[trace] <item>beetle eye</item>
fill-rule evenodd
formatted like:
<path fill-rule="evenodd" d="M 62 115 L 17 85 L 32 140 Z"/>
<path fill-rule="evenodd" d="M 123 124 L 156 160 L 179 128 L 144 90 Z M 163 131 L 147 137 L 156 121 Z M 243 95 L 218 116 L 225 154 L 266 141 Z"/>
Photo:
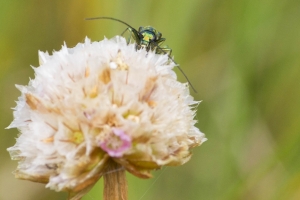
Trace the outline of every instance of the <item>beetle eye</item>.
<path fill-rule="evenodd" d="M 162 35 L 159 31 L 157 34 L 157 40 L 159 40 L 162 36 Z"/>
<path fill-rule="evenodd" d="M 156 41 L 156 38 L 154 34 L 153 37 L 152 36 L 151 41 Z"/>

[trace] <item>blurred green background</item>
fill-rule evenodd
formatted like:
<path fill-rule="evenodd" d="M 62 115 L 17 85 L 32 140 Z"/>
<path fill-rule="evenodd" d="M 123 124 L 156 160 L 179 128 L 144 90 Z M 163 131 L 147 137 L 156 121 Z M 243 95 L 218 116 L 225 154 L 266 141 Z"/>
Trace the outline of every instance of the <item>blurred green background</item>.
<path fill-rule="evenodd" d="M 17 161 L 11 161 L 6 148 L 14 145 L 18 130 L 4 130 L 12 120 L 12 108 L 20 94 L 13 84 L 27 85 L 29 77 L 34 78 L 33 71 L 30 66 L 38 66 L 38 50 L 51 52 L 60 49 L 64 40 L 70 48 L 83 41 L 86 35 L 93 40 L 102 40 L 104 36 L 110 38 L 121 33 L 126 27 L 119 23 L 111 21 L 84 21 L 85 17 L 109 16 L 121 19 L 135 27 L 150 25 L 158 29 L 167 39 L 166 43 L 172 48 L 175 59 L 181 66 L 199 93 L 192 93 L 196 100 L 203 100 L 198 109 L 197 118 L 200 129 L 206 134 L 208 141 L 200 147 L 194 149 L 191 161 L 181 167 L 168 167 L 154 173 L 154 179 L 144 180 L 129 175 L 129 200 L 177 200 L 254 199 L 258 200 L 279 199 L 300 199 L 300 82 L 300 1 L 292 0 L 285 1 L 279 0 L 162 0 L 88 0 L 60 0 L 44 1 L 36 0 L 10 1 L 0 0 L 0 89 L 1 93 L 0 106 L 1 147 L 0 184 L 0 200 L 66 200 L 66 194 L 45 189 L 44 185 L 15 179 L 11 173 L 17 167 Z M 102 179 L 84 199 L 85 200 L 102 199 Z M 180 81 L 186 82 L 181 73 L 177 73 Z"/>

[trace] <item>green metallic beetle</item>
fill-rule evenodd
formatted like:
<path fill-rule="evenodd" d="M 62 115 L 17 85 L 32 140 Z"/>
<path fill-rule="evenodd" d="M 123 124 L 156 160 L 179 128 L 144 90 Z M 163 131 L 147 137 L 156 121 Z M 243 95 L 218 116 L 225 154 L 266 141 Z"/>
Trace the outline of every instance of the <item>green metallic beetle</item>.
<path fill-rule="evenodd" d="M 158 54 L 166 54 L 171 55 L 172 49 L 168 48 L 168 46 L 161 47 L 162 44 L 165 40 L 165 38 L 162 38 L 162 34 L 159 32 L 154 28 L 150 26 L 146 26 L 144 27 L 140 27 L 137 33 L 138 33 L 138 36 L 135 32 L 137 30 L 132 31 L 133 34 L 135 38 L 137 49 L 144 48 L 148 51 L 151 50 L 155 50 L 155 53 Z M 138 37 L 137 39 L 136 34 Z M 137 42 L 138 40 L 139 42 L 139 43 Z"/>
<path fill-rule="evenodd" d="M 196 91 L 183 71 L 170 55 L 171 55 L 172 51 L 168 46 L 161 46 L 162 44 L 166 39 L 161 37 L 163 35 L 154 28 L 150 26 L 147 26 L 141 27 L 137 30 L 125 22 L 118 19 L 113 18 L 109 17 L 96 17 L 94 18 L 87 18 L 86 20 L 107 19 L 117 21 L 127 26 L 127 28 L 123 31 L 122 35 L 127 31 L 131 32 L 130 33 L 130 37 L 127 38 L 127 44 L 131 43 L 131 38 L 133 38 L 133 40 L 136 44 L 136 49 L 138 50 L 142 48 L 146 49 L 146 51 L 151 51 L 149 50 L 155 51 L 156 54 L 167 54 L 170 60 L 175 63 L 175 64 L 184 76 L 195 93 Z"/>

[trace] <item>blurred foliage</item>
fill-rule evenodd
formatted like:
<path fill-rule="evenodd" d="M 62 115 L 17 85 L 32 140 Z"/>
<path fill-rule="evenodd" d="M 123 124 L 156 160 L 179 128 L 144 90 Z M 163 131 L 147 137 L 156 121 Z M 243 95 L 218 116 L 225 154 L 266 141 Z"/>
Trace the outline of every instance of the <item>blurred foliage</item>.
<path fill-rule="evenodd" d="M 149 180 L 141 180 L 129 174 L 129 199 L 151 200 L 156 199 L 170 200 L 227 199 L 300 199 L 300 161 L 298 157 L 300 152 L 300 83 L 299 79 L 300 75 L 300 1 L 264 0 L 191 0 L 187 1 L 177 0 L 110 0 L 95 0 L 85 1 L 81 0 L 47 1 L 30 0 L 20 1 L 14 0 L 8 1 L 0 0 L 0 86 L 1 92 L 0 107 L 1 111 L 0 118 L 1 135 L 0 200 L 62 200 L 66 199 L 66 194 L 44 189 L 44 185 L 15 179 L 11 173 L 16 168 L 17 162 L 11 161 L 6 149 L 14 144 L 17 130 L 3 130 L 12 120 L 12 112 L 10 108 L 15 106 L 15 101 L 20 94 L 13 84 L 25 85 L 34 75 L 30 65 L 38 66 L 37 50 L 48 51 L 59 50 L 64 41 L 71 47 L 80 42 L 87 36 L 94 40 L 102 40 L 104 35 L 109 38 L 121 33 L 126 27 L 119 23 L 111 21 L 84 21 L 85 17 L 109 16 L 121 19 L 135 27 L 150 25 L 158 29 L 167 39 L 166 43 L 172 48 L 175 59 L 181 66 L 199 93 L 193 94 L 197 100 L 203 100 L 197 112 L 198 125 L 209 140 L 200 147 L 195 149 L 191 161 L 181 167 L 168 167 L 154 173 L 154 178 Z M 83 200 L 97 199 L 102 192 L 102 180 Z M 179 80 L 185 81 L 182 74 L 178 73 Z"/>

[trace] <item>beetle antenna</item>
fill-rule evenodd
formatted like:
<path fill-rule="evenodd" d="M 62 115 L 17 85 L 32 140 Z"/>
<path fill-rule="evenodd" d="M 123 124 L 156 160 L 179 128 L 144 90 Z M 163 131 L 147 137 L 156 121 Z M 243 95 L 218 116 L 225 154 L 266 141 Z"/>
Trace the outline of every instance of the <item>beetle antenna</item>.
<path fill-rule="evenodd" d="M 187 81 L 188 83 L 191 87 L 194 92 L 197 93 L 196 89 L 195 89 L 184 72 L 179 65 L 180 64 L 177 64 L 173 58 L 165 51 L 160 47 L 157 45 L 156 46 L 156 47 L 166 54 L 168 55 L 168 57 L 175 65 L 180 71 L 183 75 Z"/>
<path fill-rule="evenodd" d="M 121 20 L 115 18 L 109 17 L 94 17 L 92 18 L 85 18 L 85 20 L 94 20 L 103 19 L 107 19 L 119 22 L 127 26 L 133 30 L 138 36 L 140 36 L 139 32 L 137 30 L 127 23 Z"/>

